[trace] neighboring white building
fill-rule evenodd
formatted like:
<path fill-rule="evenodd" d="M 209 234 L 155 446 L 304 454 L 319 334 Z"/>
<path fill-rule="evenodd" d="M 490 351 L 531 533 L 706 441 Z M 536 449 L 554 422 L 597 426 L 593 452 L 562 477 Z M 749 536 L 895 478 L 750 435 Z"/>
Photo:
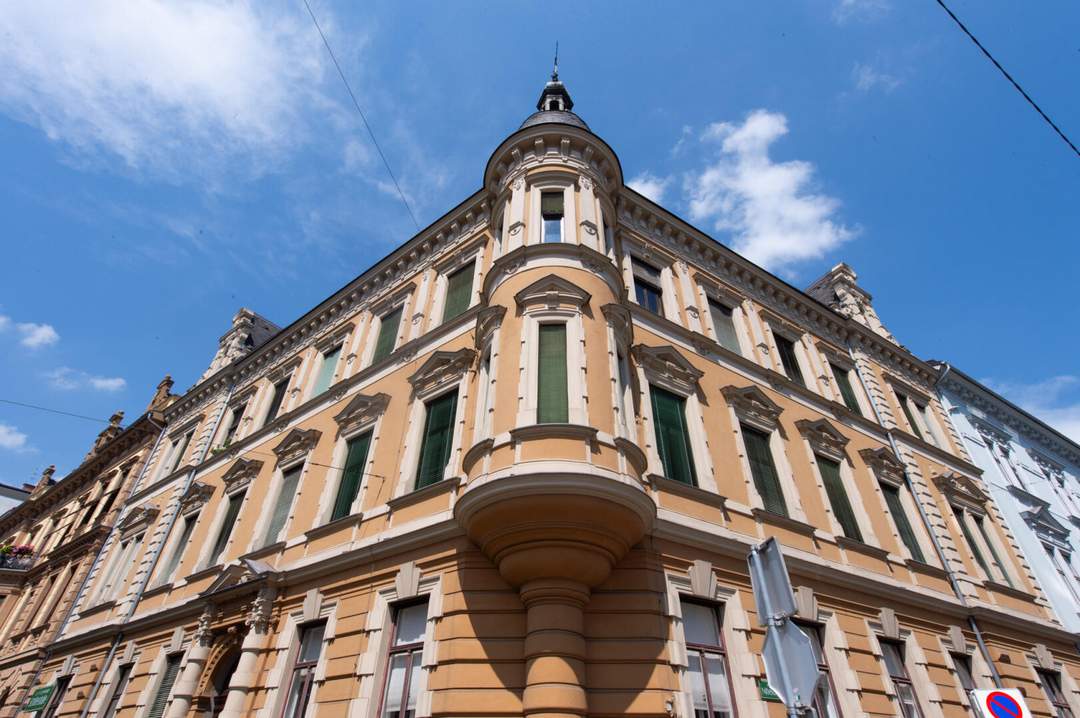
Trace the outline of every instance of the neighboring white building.
<path fill-rule="evenodd" d="M 21 504 L 30 496 L 30 491 L 23 488 L 19 488 L 4 484 L 0 484 L 0 515 L 1 515 Z"/>
<path fill-rule="evenodd" d="M 1044 590 L 1061 622 L 1069 631 L 1080 632 L 1080 446 L 1062 434 L 947 363 L 930 361 L 939 370 L 938 391 L 975 464 L 984 470 L 983 478 L 1011 529 L 1034 574 Z"/>

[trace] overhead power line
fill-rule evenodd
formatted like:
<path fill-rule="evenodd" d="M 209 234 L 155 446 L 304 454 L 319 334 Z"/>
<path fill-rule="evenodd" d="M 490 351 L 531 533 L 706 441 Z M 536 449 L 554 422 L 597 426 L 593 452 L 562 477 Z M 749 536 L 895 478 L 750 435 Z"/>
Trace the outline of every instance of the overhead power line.
<path fill-rule="evenodd" d="M 942 0 L 935 0 L 939 4 L 958 26 L 993 64 L 1071 149 L 1080 158 L 1080 150 L 1051 119 L 1011 75 L 992 55 Z"/>
<path fill-rule="evenodd" d="M 8 404 L 37 410 L 86 420 L 101 423 L 108 424 L 110 421 L 102 419 L 65 411 L 53 409 L 32 404 L 25 403 L 4 399 L 0 399 L 0 403 Z"/>
<path fill-rule="evenodd" d="M 359 114 L 368 133 L 392 181 L 416 228 L 419 232 L 420 226 L 397 180 L 385 155 L 382 150 L 350 85 L 310 5 L 308 0 L 302 0 L 319 34 L 356 109 Z"/>

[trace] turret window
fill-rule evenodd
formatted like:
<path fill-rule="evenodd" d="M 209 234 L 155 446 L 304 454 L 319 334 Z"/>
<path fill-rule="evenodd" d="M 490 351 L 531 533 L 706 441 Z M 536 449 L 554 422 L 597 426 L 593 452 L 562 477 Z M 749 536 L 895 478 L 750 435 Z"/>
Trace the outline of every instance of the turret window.
<path fill-rule="evenodd" d="M 563 229 L 564 203 L 563 192 L 543 192 L 541 196 L 541 212 L 543 223 L 543 243 L 557 243 L 563 241 Z"/>
<path fill-rule="evenodd" d="M 661 279 L 661 273 L 658 268 L 632 257 L 632 266 L 635 297 L 638 304 L 647 310 L 662 316 L 663 310 Z"/>
<path fill-rule="evenodd" d="M 538 352 L 537 423 L 565 423 L 569 421 L 568 412 L 567 332 L 565 323 L 545 323 L 538 326 Z"/>

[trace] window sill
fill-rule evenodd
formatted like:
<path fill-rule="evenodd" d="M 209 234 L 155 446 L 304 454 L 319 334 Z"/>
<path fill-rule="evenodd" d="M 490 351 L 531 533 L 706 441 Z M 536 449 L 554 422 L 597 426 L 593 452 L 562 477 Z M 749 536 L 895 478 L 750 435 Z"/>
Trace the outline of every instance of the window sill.
<path fill-rule="evenodd" d="M 840 535 L 835 536 L 836 544 L 842 548 L 855 551 L 884 561 L 888 561 L 889 551 L 880 547 L 871 545 L 859 540 Z"/>
<path fill-rule="evenodd" d="M 536 424 L 514 428 L 509 431 L 512 441 L 516 441 L 555 438 L 566 438 L 586 440 L 592 443 L 596 441 L 598 430 L 590 426 L 568 423 L 548 423 L 544 424 Z"/>
<path fill-rule="evenodd" d="M 94 606 L 84 611 L 80 612 L 79 617 L 84 618 L 102 613 L 115 607 L 116 603 L 115 600 L 109 600 L 97 604 Z"/>
<path fill-rule="evenodd" d="M 151 598 L 154 596 L 168 592 L 173 588 L 173 584 L 171 581 L 153 587 L 145 591 L 140 598 L 140 600 Z"/>
<path fill-rule="evenodd" d="M 310 540 L 331 534 L 343 528 L 355 526 L 363 518 L 363 512 L 348 515 L 313 528 L 304 533 L 304 537 Z"/>
<path fill-rule="evenodd" d="M 726 509 L 726 497 L 706 490 L 702 488 L 656 474 L 649 474 L 648 479 L 651 487 L 655 490 L 661 490 L 722 509 Z"/>
<path fill-rule="evenodd" d="M 948 579 L 948 573 L 943 569 L 934 565 L 908 558 L 904 562 L 909 569 L 915 572 L 929 575 L 941 579 Z"/>
<path fill-rule="evenodd" d="M 983 584 L 985 588 L 1004 595 L 1029 602 L 1035 602 L 1034 596 L 1027 592 L 1008 585 L 991 580 L 987 580 Z"/>
<path fill-rule="evenodd" d="M 764 523 L 772 524 L 808 536 L 814 536 L 816 532 L 816 527 L 793 518 L 775 513 L 761 508 L 754 508 L 751 512 L 755 519 Z"/>
<path fill-rule="evenodd" d="M 416 504 L 445 492 L 449 493 L 455 490 L 461 482 L 461 477 L 454 476 L 434 483 L 422 488 L 391 499 L 386 502 L 391 513 Z"/>
<path fill-rule="evenodd" d="M 260 560 L 266 557 L 274 555 L 286 547 L 286 541 L 280 540 L 273 543 L 266 545 L 242 555 L 237 559 L 242 560 Z"/>
<path fill-rule="evenodd" d="M 219 562 L 194 572 L 189 575 L 184 579 L 186 583 L 192 583 L 217 573 L 222 569 L 223 564 Z"/>

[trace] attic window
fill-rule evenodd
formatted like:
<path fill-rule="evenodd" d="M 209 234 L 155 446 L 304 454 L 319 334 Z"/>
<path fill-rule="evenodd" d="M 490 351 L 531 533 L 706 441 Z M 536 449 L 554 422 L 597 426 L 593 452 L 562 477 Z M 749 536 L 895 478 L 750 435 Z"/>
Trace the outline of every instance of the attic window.
<path fill-rule="evenodd" d="M 549 98 L 547 110 L 552 111 L 557 111 L 562 109 L 560 99 L 552 97 L 554 98 Z"/>

